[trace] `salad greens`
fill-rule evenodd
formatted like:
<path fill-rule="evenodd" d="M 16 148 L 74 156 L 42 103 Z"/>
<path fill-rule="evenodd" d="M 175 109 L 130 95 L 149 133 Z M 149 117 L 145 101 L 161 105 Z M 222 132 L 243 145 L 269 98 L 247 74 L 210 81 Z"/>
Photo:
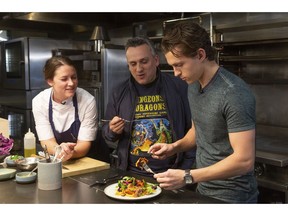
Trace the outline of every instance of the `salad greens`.
<path fill-rule="evenodd" d="M 157 188 L 157 184 L 148 183 L 143 179 L 141 180 L 134 177 L 126 176 L 120 180 L 118 181 L 116 195 L 125 196 L 138 197 L 151 194 L 155 192 Z"/>
<path fill-rule="evenodd" d="M 16 160 L 24 158 L 22 157 L 24 156 L 15 155 L 11 155 L 10 158 L 10 160 Z"/>

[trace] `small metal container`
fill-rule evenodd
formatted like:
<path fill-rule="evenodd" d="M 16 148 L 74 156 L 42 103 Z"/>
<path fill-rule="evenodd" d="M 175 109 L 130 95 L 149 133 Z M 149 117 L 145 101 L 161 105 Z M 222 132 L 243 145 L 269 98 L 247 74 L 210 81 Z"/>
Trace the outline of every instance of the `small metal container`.
<path fill-rule="evenodd" d="M 27 171 L 31 171 L 37 166 L 39 159 L 35 157 L 27 157 L 23 159 L 24 160 L 17 161 L 17 168 L 21 169 L 19 170 Z"/>

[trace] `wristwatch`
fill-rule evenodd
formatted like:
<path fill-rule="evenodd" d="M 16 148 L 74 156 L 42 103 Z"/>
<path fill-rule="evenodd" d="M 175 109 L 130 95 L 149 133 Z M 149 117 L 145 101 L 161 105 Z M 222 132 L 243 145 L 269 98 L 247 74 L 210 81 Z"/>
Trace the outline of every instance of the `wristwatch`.
<path fill-rule="evenodd" d="M 193 184 L 194 183 L 193 180 L 191 173 L 190 175 L 190 170 L 188 169 L 186 170 L 185 171 L 184 180 L 186 184 Z"/>

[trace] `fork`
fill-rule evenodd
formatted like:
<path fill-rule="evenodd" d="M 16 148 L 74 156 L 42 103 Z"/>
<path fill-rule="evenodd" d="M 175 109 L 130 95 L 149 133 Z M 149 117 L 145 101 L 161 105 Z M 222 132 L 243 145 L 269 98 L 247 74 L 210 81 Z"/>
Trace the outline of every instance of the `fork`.
<path fill-rule="evenodd" d="M 146 163 L 144 164 L 143 164 L 142 168 L 146 171 L 152 173 L 152 174 L 156 174 Z"/>
<path fill-rule="evenodd" d="M 147 172 L 149 172 L 153 174 L 156 174 L 145 162 L 142 166 L 143 169 Z M 171 191 L 174 192 L 176 195 L 178 192 L 178 190 L 174 189 Z"/>
<path fill-rule="evenodd" d="M 121 119 L 128 123 L 130 123 L 135 121 L 137 120 L 131 120 Z M 101 119 L 102 122 L 110 122 L 112 120 Z"/>

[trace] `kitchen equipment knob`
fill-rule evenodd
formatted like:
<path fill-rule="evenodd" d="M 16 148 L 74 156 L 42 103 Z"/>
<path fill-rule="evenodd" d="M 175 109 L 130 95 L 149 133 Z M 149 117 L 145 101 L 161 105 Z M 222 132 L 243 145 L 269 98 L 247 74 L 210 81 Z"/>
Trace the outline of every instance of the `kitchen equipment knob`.
<path fill-rule="evenodd" d="M 264 173 L 265 169 L 265 165 L 264 164 L 256 163 L 255 166 L 254 171 L 256 176 L 262 176 Z"/>

